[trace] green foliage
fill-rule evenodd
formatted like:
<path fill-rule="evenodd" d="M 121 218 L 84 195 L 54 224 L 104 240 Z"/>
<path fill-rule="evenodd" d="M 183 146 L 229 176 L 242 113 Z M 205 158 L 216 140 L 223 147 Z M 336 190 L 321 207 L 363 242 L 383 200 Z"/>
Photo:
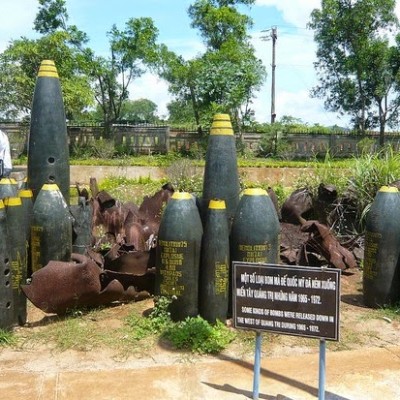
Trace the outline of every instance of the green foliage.
<path fill-rule="evenodd" d="M 173 324 L 169 314 L 168 308 L 172 300 L 165 296 L 155 297 L 154 303 L 154 307 L 148 317 L 139 316 L 136 314 L 132 313 L 127 317 L 126 322 L 131 329 L 132 337 L 136 340 L 140 340 L 148 336 L 162 333 Z"/>
<path fill-rule="evenodd" d="M 308 173 L 304 173 L 297 181 L 295 186 L 298 188 L 305 187 L 310 190 L 310 191 L 315 198 L 318 193 L 318 188 L 320 184 L 333 185 L 336 187 L 339 197 L 343 194 L 348 187 L 349 181 L 348 172 L 341 168 L 335 168 L 335 165 L 332 161 L 329 152 L 327 152 L 324 160 L 320 161 L 316 160 L 313 164 L 313 170 Z"/>
<path fill-rule="evenodd" d="M 363 156 L 356 158 L 350 172 L 350 176 L 349 185 L 352 191 L 357 194 L 358 211 L 358 215 L 361 220 L 361 223 L 365 222 L 363 219 L 366 215 L 368 208 L 374 200 L 376 194 L 381 187 L 389 184 L 397 180 L 400 175 L 400 154 L 395 152 L 389 147 L 376 154 L 364 154 Z"/>
<path fill-rule="evenodd" d="M 255 52 L 250 42 L 247 30 L 251 26 L 252 22 L 248 16 L 237 11 L 240 5 L 252 5 L 254 1 L 237 0 L 233 1 L 196 0 L 189 8 L 189 15 L 192 20 L 192 27 L 199 29 L 207 50 L 202 54 L 188 61 L 168 50 L 165 46 L 160 49 L 160 60 L 158 64 L 158 69 L 161 76 L 170 83 L 169 91 L 175 96 L 177 103 L 186 106 L 181 110 L 177 109 L 175 104 L 170 106 L 175 112 L 173 119 L 183 123 L 182 118 L 189 118 L 186 122 L 194 121 L 201 131 L 205 127 L 204 132 L 210 124 L 215 113 L 229 113 L 235 125 L 241 126 L 241 121 L 246 120 L 251 114 L 251 99 L 255 91 L 259 89 L 265 76 L 265 69 L 260 60 L 255 57 Z M 190 107 L 192 111 L 192 118 L 187 114 Z"/>
<path fill-rule="evenodd" d="M 357 143 L 357 147 L 358 151 L 361 155 L 366 155 L 371 154 L 375 152 L 375 140 L 371 138 L 363 138 Z"/>
<path fill-rule="evenodd" d="M 146 99 L 140 99 L 136 100 L 125 100 L 122 104 L 120 115 L 120 120 L 133 121 L 136 123 L 155 123 L 159 120 L 156 115 L 157 107 L 155 103 L 150 100 Z"/>
<path fill-rule="evenodd" d="M 179 191 L 183 191 L 193 193 L 201 193 L 202 191 L 203 179 L 201 174 L 198 170 L 196 166 L 188 159 L 183 158 L 170 165 L 167 169 L 168 180 L 172 184 L 175 189 Z"/>
<path fill-rule="evenodd" d="M 234 333 L 229 330 L 219 321 L 213 326 L 199 316 L 195 318 L 187 318 L 183 321 L 174 323 L 170 317 L 169 307 L 173 299 L 163 296 L 155 298 L 154 307 L 148 317 L 140 316 L 133 312 L 127 317 L 126 322 L 130 329 L 130 335 L 135 340 L 141 340 L 151 336 L 158 335 L 170 341 L 177 349 L 186 349 L 196 353 L 217 353 L 224 349 L 235 337 Z"/>
<path fill-rule="evenodd" d="M 13 332 L 4 329 L 0 329 L 0 347 L 9 346 L 11 346 L 15 344 L 16 342 L 16 338 Z"/>
<path fill-rule="evenodd" d="M 379 126 L 380 132 L 380 144 L 383 145 L 385 128 L 387 123 L 396 121 L 400 104 L 396 94 L 399 90 L 399 73 L 400 67 L 398 46 L 391 46 L 389 36 L 396 37 L 398 33 L 398 20 L 394 11 L 396 0 L 324 0 L 321 4 L 321 8 L 313 10 L 309 27 L 315 31 L 314 36 L 317 46 L 317 56 L 316 69 L 319 76 L 319 85 L 312 90 L 315 97 L 325 98 L 325 104 L 328 109 L 350 115 L 355 128 L 363 133 L 368 129 Z"/>
<path fill-rule="evenodd" d="M 131 201 L 137 204 L 141 204 L 144 196 L 150 196 L 162 188 L 160 187 L 166 182 L 162 181 L 153 180 L 149 177 L 140 177 L 136 179 L 128 178 L 120 176 L 111 176 L 99 182 L 99 189 L 106 191 L 121 202 L 126 202 Z"/>
<path fill-rule="evenodd" d="M 231 331 L 221 322 L 217 321 L 215 325 L 212 325 L 199 316 L 195 317 L 190 317 L 169 327 L 164 333 L 164 337 L 171 341 L 174 346 L 179 349 L 186 349 L 196 353 L 205 354 L 212 354 L 221 352 L 234 338 L 235 334 Z"/>
<path fill-rule="evenodd" d="M 70 153 L 71 157 L 77 158 L 88 159 L 96 158 L 103 159 L 108 159 L 113 158 L 117 150 L 114 145 L 114 141 L 109 139 L 96 139 L 92 141 L 83 145 L 81 144 L 73 144 L 70 148 Z"/>

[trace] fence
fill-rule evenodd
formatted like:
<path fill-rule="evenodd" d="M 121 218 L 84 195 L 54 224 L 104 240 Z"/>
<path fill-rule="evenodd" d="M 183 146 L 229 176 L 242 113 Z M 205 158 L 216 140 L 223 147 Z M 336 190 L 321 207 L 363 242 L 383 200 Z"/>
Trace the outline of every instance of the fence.
<path fill-rule="evenodd" d="M 123 124 L 119 125 L 113 125 L 111 134 L 114 140 L 114 145 L 134 154 L 146 154 L 159 153 L 164 154 L 170 151 L 189 150 L 198 145 L 199 137 L 198 132 L 179 129 L 175 129 L 165 125 L 154 125 L 144 124 L 136 125 Z M 330 154 L 336 157 L 346 157 L 357 155 L 359 151 L 359 142 L 366 137 L 374 141 L 375 150 L 378 149 L 379 136 L 372 133 L 364 136 L 344 133 L 339 134 L 290 133 L 284 136 L 287 146 L 285 153 L 288 158 L 306 158 L 314 156 L 324 156 L 329 149 Z M 68 131 L 70 146 L 83 146 L 94 144 L 96 140 L 104 140 L 104 126 L 100 124 L 91 124 L 68 125 Z M 9 134 L 13 158 L 22 153 L 26 145 L 29 132 L 29 125 L 21 123 L 0 123 L 0 129 Z M 243 133 L 243 140 L 246 147 L 255 152 L 259 151 L 262 134 L 252 133 Z M 395 151 L 400 151 L 400 134 L 387 134 L 384 140 L 392 145 Z"/>

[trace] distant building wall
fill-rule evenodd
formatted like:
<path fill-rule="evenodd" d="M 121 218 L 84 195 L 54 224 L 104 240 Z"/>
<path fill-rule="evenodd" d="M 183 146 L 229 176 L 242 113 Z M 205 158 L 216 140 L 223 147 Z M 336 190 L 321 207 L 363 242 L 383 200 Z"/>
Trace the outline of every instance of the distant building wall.
<path fill-rule="evenodd" d="M 189 150 L 198 144 L 199 138 L 198 133 L 193 130 L 175 129 L 165 125 L 156 125 L 142 124 L 138 125 L 123 124 L 112 126 L 115 146 L 120 146 L 134 154 L 144 154 L 159 153 L 164 154 L 170 151 Z M 363 138 L 369 138 L 375 141 L 375 150 L 379 149 L 379 135 L 375 134 L 362 135 L 344 134 L 289 133 L 284 136 L 288 149 L 285 153 L 294 158 L 303 158 L 326 155 L 327 151 L 334 157 L 349 157 L 357 155 L 359 151 L 358 144 Z M 94 143 L 94 141 L 103 139 L 104 127 L 100 124 L 91 124 L 68 125 L 68 133 L 70 141 L 70 145 L 83 146 Z M 29 132 L 29 125 L 20 123 L 0 123 L 0 128 L 9 135 L 13 157 L 18 157 L 24 150 Z M 246 147 L 254 151 L 259 149 L 262 134 L 254 133 L 243 133 L 243 139 Z M 385 143 L 390 143 L 396 152 L 400 150 L 400 134 L 385 134 Z"/>

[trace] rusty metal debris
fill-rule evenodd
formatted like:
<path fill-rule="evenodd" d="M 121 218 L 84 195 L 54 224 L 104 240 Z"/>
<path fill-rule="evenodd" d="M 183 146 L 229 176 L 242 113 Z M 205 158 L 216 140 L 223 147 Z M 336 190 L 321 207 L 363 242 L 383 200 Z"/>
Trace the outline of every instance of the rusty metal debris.
<path fill-rule="evenodd" d="M 357 267 L 357 259 L 354 253 L 340 243 L 332 226 L 339 228 L 345 226 L 354 227 L 354 210 L 350 196 L 345 197 L 349 201 L 341 204 L 342 210 L 337 206 L 337 192 L 334 186 L 321 184 L 318 189 L 318 196 L 314 199 L 310 191 L 305 188 L 295 190 L 284 203 L 281 209 L 281 261 L 287 264 L 313 266 L 328 266 L 338 268 L 350 274 L 351 269 Z M 345 221 L 345 212 L 349 213 L 349 222 Z M 340 216 L 340 223 L 337 222 Z"/>
<path fill-rule="evenodd" d="M 82 227 L 90 230 L 90 240 L 85 239 L 86 243 L 84 254 L 73 253 L 70 262 L 51 261 L 44 267 L 32 275 L 30 283 L 22 286 L 23 292 L 34 305 L 48 313 L 64 314 L 70 310 L 106 305 L 115 302 L 137 301 L 154 295 L 155 271 L 155 250 L 162 209 L 174 192 L 173 187 L 168 183 L 152 196 L 145 197 L 140 207 L 132 203 L 122 203 L 104 191 L 98 191 L 96 180 L 91 180 L 91 190 L 95 195 L 89 199 L 89 193 L 77 188 L 81 202 L 73 212 L 75 219 L 75 233 L 85 236 Z M 338 268 L 347 273 L 357 266 L 357 260 L 355 254 L 340 243 L 329 223 L 338 207 L 334 204 L 337 198 L 336 190 L 333 186 L 325 187 L 321 186 L 318 191 L 318 199 L 313 199 L 311 193 L 305 188 L 294 191 L 279 210 L 275 193 L 269 187 L 268 192 L 280 217 L 281 233 L 280 259 L 284 264 L 318 266 L 324 265 Z M 91 221 L 87 221 L 88 215 L 92 216 Z M 90 212 L 86 209 L 90 204 Z M 85 221 L 79 221 L 84 217 Z"/>
<path fill-rule="evenodd" d="M 106 305 L 118 301 L 135 301 L 146 298 L 154 294 L 155 269 L 155 248 L 162 208 L 172 195 L 174 190 L 170 184 L 164 185 L 154 196 L 146 197 L 140 207 L 132 203 L 122 204 L 104 191 L 98 191 L 96 182 L 92 179 L 91 183 L 97 195 L 91 199 L 91 212 L 87 211 L 88 195 L 78 188 L 80 203 L 73 211 L 75 234 L 83 236 L 81 226 L 89 229 L 91 237 L 81 254 L 73 253 L 70 262 L 52 261 L 32 275 L 29 284 L 21 286 L 24 294 L 35 306 L 48 313 L 64 314 L 70 310 Z M 104 255 L 100 252 L 105 241 L 109 246 Z M 88 215 L 92 216 L 91 221 L 87 221 Z M 82 248 L 81 241 L 78 250 Z M 97 235 L 98 230 L 102 235 Z"/>

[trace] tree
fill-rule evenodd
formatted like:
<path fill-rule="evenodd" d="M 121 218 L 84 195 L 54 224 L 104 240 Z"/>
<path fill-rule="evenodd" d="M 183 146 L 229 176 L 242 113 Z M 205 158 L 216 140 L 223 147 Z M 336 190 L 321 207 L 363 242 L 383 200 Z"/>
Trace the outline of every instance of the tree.
<path fill-rule="evenodd" d="M 316 97 L 325 98 L 325 107 L 330 110 L 350 115 L 355 128 L 361 132 L 379 126 L 380 134 L 380 145 L 384 144 L 385 127 L 396 122 L 399 105 L 397 93 L 399 89 L 399 67 L 397 47 L 389 45 L 389 35 L 395 35 L 398 30 L 398 21 L 394 12 L 395 0 L 322 0 L 320 9 L 313 10 L 309 27 L 314 30 L 314 37 L 317 44 L 317 61 L 315 65 L 319 78 L 319 85 L 313 89 L 312 95 Z"/>
<path fill-rule="evenodd" d="M 160 75 L 170 83 L 169 89 L 179 103 L 192 105 L 194 119 L 201 135 L 203 127 L 209 125 L 213 114 L 220 112 L 229 113 L 239 128 L 245 119 L 252 116 L 251 100 L 256 90 L 260 88 L 265 76 L 265 69 L 260 61 L 254 56 L 254 49 L 250 43 L 247 31 L 253 21 L 247 16 L 238 12 L 236 5 L 253 5 L 255 0 L 196 0 L 189 8 L 189 15 L 192 20 L 191 26 L 199 30 L 206 47 L 205 53 L 190 60 L 186 60 L 170 51 L 166 47 L 162 47 L 160 52 L 161 66 Z"/>
<path fill-rule="evenodd" d="M 85 74 L 85 63 L 80 50 L 87 41 L 87 36 L 74 26 L 67 27 L 64 22 L 68 19 L 63 0 L 38 0 L 41 6 L 34 23 L 35 29 L 44 35 L 36 40 L 31 40 L 24 37 L 12 41 L 5 51 L 0 56 L 0 108 L 5 118 L 15 118 L 29 114 L 38 70 L 42 59 L 54 59 L 58 71 L 62 88 L 67 118 L 72 119 L 79 117 L 83 110 L 94 103 L 93 94 L 90 87 L 90 80 Z M 64 28 L 61 30 L 53 30 L 60 27 Z M 55 12 L 59 17 L 55 18 Z"/>
<path fill-rule="evenodd" d="M 156 40 L 158 32 L 151 18 L 140 18 L 136 19 L 129 19 L 125 26 L 125 30 L 121 31 L 114 25 L 109 33 L 111 57 L 107 59 L 103 57 L 92 57 L 92 67 L 91 74 L 97 79 L 94 87 L 96 100 L 102 110 L 106 132 L 110 132 L 110 128 L 112 124 L 120 119 L 122 107 L 123 103 L 128 99 L 129 93 L 129 87 L 134 79 L 140 77 L 145 71 L 144 67 L 146 63 L 154 63 L 157 56 L 157 51 Z"/>
<path fill-rule="evenodd" d="M 123 103 L 120 118 L 120 120 L 132 121 L 136 123 L 156 123 L 158 120 L 156 113 L 157 111 L 157 105 L 153 102 L 151 100 L 142 98 L 137 100 L 128 100 Z"/>
<path fill-rule="evenodd" d="M 68 17 L 65 0 L 39 0 L 40 7 L 34 23 L 35 30 L 43 35 L 39 40 L 21 39 L 12 43 L 1 56 L 1 67 L 0 72 L 5 79 L 0 79 L 0 105 L 10 104 L 4 109 L 8 115 L 18 115 L 21 111 L 29 112 L 38 67 L 43 59 L 52 58 L 55 62 L 60 76 L 67 116 L 68 119 L 78 118 L 83 115 L 86 109 L 97 103 L 102 111 L 106 135 L 111 134 L 111 125 L 120 118 L 122 104 L 128 99 L 129 93 L 128 89 L 134 79 L 143 74 L 146 63 L 153 62 L 157 54 L 155 42 L 158 32 L 150 18 L 129 19 L 122 31 L 114 25 L 108 34 L 110 46 L 110 57 L 99 57 L 87 46 L 88 36 L 73 25 L 67 25 Z M 13 80 L 19 82 L 13 89 Z"/>

